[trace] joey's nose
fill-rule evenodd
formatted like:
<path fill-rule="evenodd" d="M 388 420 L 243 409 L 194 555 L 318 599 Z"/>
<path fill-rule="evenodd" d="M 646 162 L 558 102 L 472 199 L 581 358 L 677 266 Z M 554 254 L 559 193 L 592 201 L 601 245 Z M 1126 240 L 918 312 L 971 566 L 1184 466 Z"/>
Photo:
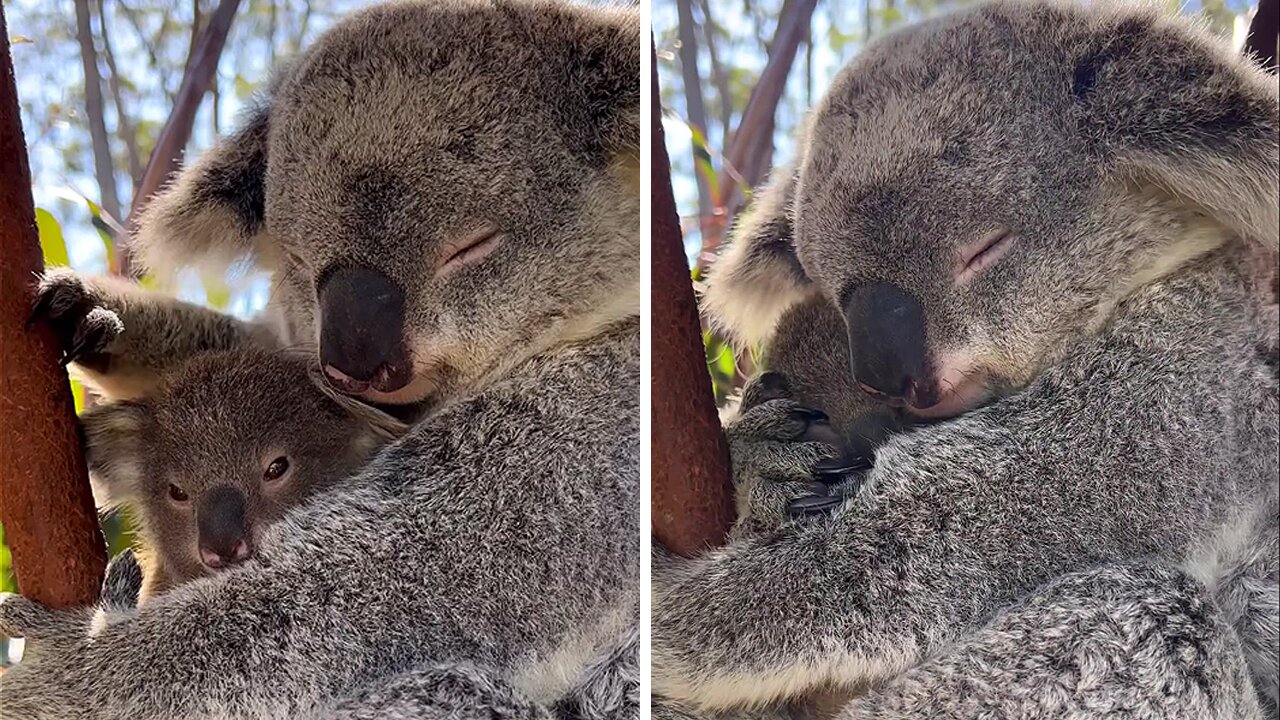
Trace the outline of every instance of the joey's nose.
<path fill-rule="evenodd" d="M 844 308 L 848 330 L 853 376 L 863 390 L 876 397 L 889 401 L 900 401 L 916 407 L 927 407 L 938 402 L 931 378 L 925 334 L 925 320 L 922 305 L 897 285 L 877 283 L 860 287 L 847 298 Z"/>
<path fill-rule="evenodd" d="M 202 562 L 211 568 L 218 569 L 244 561 L 252 555 L 252 550 L 245 497 L 240 491 L 230 487 L 218 487 L 203 493 L 199 499 L 196 511 L 199 550 Z"/>
<path fill-rule="evenodd" d="M 220 551 L 205 547 L 200 548 L 201 561 L 207 566 L 213 569 L 222 569 L 239 563 L 249 558 L 252 554 L 250 546 L 245 540 L 240 540 L 228 551 Z"/>
<path fill-rule="evenodd" d="M 412 362 L 404 338 L 405 324 L 404 293 L 391 279 L 379 272 L 358 266 L 344 266 L 325 273 L 318 289 L 320 312 L 320 355 L 325 374 L 334 386 L 345 393 L 360 394 L 371 388 L 385 392 L 395 391 L 407 385 L 411 377 Z"/>

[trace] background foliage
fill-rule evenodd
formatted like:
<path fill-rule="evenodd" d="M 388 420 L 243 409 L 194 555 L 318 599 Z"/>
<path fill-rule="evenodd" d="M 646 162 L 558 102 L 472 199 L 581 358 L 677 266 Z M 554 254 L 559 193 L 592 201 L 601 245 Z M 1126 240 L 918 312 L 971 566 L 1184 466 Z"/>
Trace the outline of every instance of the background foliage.
<path fill-rule="evenodd" d="M 771 165 L 788 160 L 793 152 L 792 138 L 807 109 L 824 93 L 835 73 L 869 41 L 894 28 L 964 4 L 969 0 L 653 0 L 652 22 L 655 35 L 666 139 L 672 166 L 672 181 L 696 285 L 739 208 L 749 200 L 749 191 L 723 192 L 727 183 L 750 186 L 763 182 Z M 1172 8 L 1202 17 L 1215 31 L 1231 37 L 1237 46 L 1243 44 L 1253 3 L 1248 0 L 1166 0 Z M 754 367 L 755 359 L 748 353 L 737 354 L 711 331 L 705 335 L 709 369 L 718 401 L 723 401 Z M 773 117 L 760 130 L 745 119 L 749 102 L 760 102 L 777 96 L 776 106 L 764 110 Z M 802 39 L 788 63 L 782 30 L 790 23 L 803 27 Z M 770 65 L 782 66 L 771 76 Z M 780 87 L 763 87 L 775 81 Z"/>

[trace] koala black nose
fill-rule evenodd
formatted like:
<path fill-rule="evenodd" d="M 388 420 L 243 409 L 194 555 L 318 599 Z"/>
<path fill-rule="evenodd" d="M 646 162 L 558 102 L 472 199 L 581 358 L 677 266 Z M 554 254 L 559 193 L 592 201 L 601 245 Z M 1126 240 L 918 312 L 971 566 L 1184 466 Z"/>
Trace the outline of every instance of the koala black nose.
<path fill-rule="evenodd" d="M 357 266 L 344 266 L 325 273 L 318 289 L 320 312 L 320 355 L 325 374 L 336 388 L 350 394 L 358 394 L 370 389 L 389 392 L 403 388 L 411 380 L 412 364 L 404 339 L 405 316 L 403 291 L 382 273 Z"/>
<path fill-rule="evenodd" d="M 239 563 L 251 556 L 253 549 L 247 521 L 245 496 L 239 491 L 229 487 L 217 487 L 201 495 L 196 510 L 199 552 L 203 563 L 211 568 L 218 569 Z"/>
<path fill-rule="evenodd" d="M 874 396 L 891 401 L 901 401 L 916 407 L 929 407 L 937 402 L 929 367 L 923 308 L 917 300 L 896 285 L 876 283 L 859 288 L 849 296 L 844 308 L 848 330 L 853 376 L 863 390 Z"/>

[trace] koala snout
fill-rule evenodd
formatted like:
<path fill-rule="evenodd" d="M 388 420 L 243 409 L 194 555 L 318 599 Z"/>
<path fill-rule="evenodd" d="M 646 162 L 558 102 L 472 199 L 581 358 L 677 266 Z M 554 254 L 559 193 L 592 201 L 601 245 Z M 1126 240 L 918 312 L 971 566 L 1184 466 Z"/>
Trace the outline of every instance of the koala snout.
<path fill-rule="evenodd" d="M 405 340 L 405 304 L 403 291 L 388 277 L 377 271 L 356 266 L 344 266 L 325 273 L 318 289 L 320 316 L 320 356 L 325 375 L 336 388 L 347 394 L 361 394 L 371 389 L 383 392 L 393 392 L 407 385 L 412 377 L 412 362 Z"/>
<path fill-rule="evenodd" d="M 202 562 L 210 568 L 219 569 L 242 562 L 251 556 L 253 550 L 247 518 L 246 500 L 242 492 L 230 487 L 217 487 L 201 495 L 196 509 L 199 551 Z"/>
<path fill-rule="evenodd" d="M 858 289 L 849 296 L 844 307 L 849 339 L 853 377 L 865 392 L 884 401 L 924 408 L 938 403 L 939 393 L 930 366 L 923 309 L 918 301 L 899 287 L 884 283 L 874 283 Z"/>

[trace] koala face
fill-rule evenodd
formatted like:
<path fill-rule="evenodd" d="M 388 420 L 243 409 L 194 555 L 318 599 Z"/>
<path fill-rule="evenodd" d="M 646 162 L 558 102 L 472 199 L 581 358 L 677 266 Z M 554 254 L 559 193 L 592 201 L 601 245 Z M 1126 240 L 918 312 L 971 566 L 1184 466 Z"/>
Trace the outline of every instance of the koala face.
<path fill-rule="evenodd" d="M 212 151 L 150 215 L 152 244 L 193 243 L 189 219 L 201 215 L 250 243 L 261 261 L 275 266 L 297 303 L 288 310 L 318 345 L 323 370 L 337 389 L 383 403 L 405 403 L 445 395 L 491 372 L 522 348 L 548 344 L 638 310 L 638 104 L 639 100 L 638 17 L 633 10 L 588 8 L 545 2 L 448 2 L 386 4 L 352 15 L 321 39 L 279 78 L 266 102 L 241 133 Z"/>
<path fill-rule="evenodd" d="M 353 475 L 381 442 L 381 437 L 367 421 L 320 390 L 310 379 L 305 358 L 254 352 L 215 353 L 189 361 L 154 394 L 140 401 L 97 406 L 83 415 L 88 458 L 98 496 L 103 505 L 129 504 L 167 572 L 180 582 L 237 564 L 255 555 L 263 530 L 305 499 Z"/>
<path fill-rule="evenodd" d="M 876 42 L 843 71 L 812 116 L 802 159 L 773 192 L 787 195 L 785 223 L 768 215 L 745 222 L 746 250 L 711 279 L 744 280 L 784 233 L 801 270 L 772 258 L 778 273 L 812 286 L 840 309 L 846 322 L 854 379 L 865 392 L 922 416 L 950 416 L 1026 383 L 1071 342 L 1101 326 L 1124 295 L 1235 237 L 1276 246 L 1275 197 L 1265 200 L 1257 188 L 1276 189 L 1276 84 L 1215 41 L 1198 35 L 1186 23 L 1134 9 L 1099 9 L 1065 4 L 995 2 L 915 26 Z M 1233 190 L 1239 200 L 1231 210 L 1224 201 Z"/>

